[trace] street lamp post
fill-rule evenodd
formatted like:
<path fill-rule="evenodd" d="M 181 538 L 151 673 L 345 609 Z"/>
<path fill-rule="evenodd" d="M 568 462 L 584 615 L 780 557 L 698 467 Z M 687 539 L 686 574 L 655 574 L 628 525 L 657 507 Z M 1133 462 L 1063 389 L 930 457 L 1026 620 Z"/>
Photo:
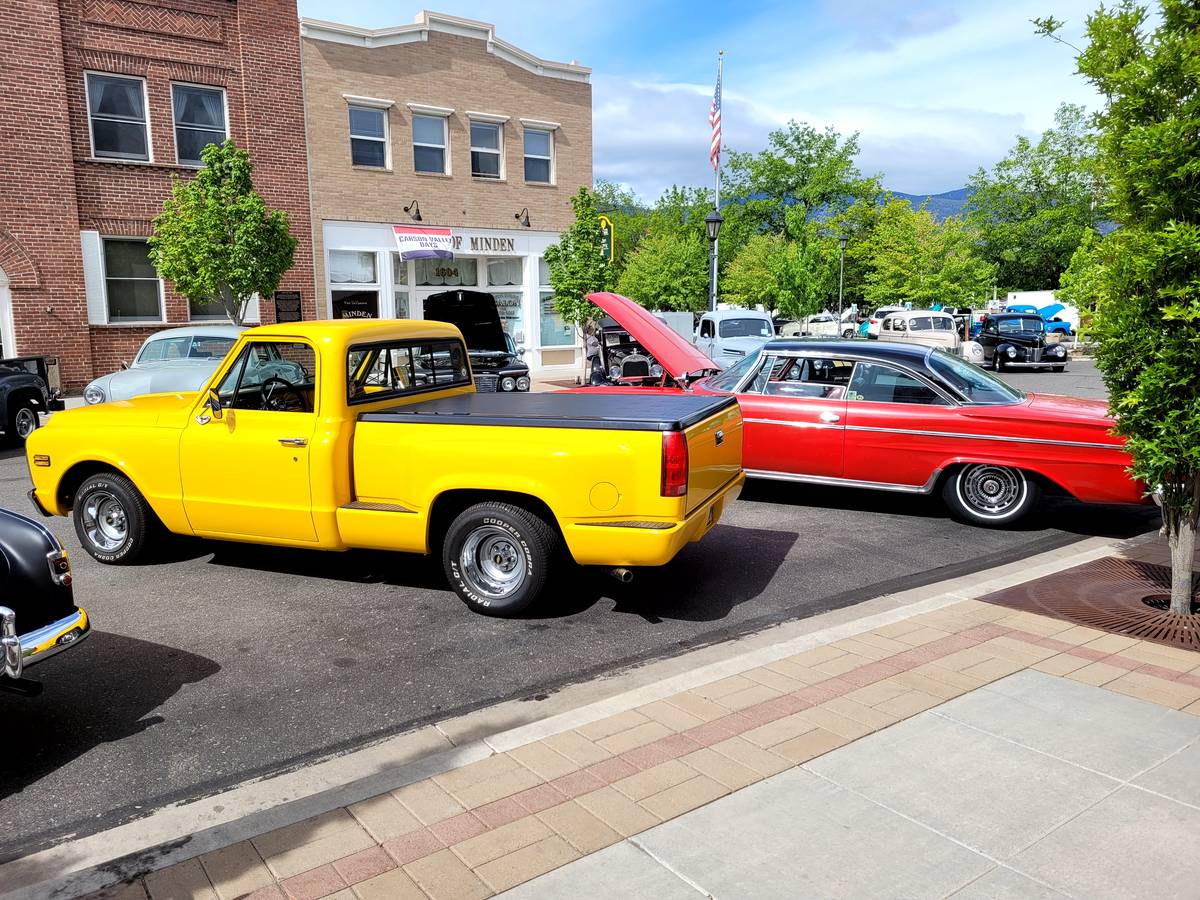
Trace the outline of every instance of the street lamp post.
<path fill-rule="evenodd" d="M 709 263 L 709 300 L 708 307 L 710 311 L 716 311 L 717 295 L 717 243 L 723 220 L 718 208 L 714 208 L 705 219 L 708 240 L 710 244 Z"/>
<path fill-rule="evenodd" d="M 839 277 L 838 314 L 837 320 L 838 324 L 838 333 L 841 334 L 842 330 L 843 300 L 844 272 L 844 260 L 846 248 L 848 241 L 848 236 L 843 234 L 838 237 L 840 248 Z"/>

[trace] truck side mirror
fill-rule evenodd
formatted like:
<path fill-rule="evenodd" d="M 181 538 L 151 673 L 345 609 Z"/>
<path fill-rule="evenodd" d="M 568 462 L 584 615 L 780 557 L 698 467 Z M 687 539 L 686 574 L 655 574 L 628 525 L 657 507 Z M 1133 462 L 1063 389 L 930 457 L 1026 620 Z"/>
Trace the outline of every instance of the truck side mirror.
<path fill-rule="evenodd" d="M 202 425 L 207 424 L 214 419 L 220 421 L 223 417 L 223 409 L 220 397 L 216 390 L 210 389 L 207 394 L 205 406 L 207 413 L 203 412 L 195 418 L 197 423 Z"/>

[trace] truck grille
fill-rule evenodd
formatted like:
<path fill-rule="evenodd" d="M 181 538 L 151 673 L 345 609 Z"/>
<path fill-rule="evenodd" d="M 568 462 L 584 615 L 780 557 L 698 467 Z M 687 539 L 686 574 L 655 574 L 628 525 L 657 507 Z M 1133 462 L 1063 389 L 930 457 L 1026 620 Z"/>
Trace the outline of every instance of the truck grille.
<path fill-rule="evenodd" d="M 476 391 L 480 393 L 493 393 L 497 391 L 498 376 L 491 374 L 477 374 L 474 379 Z"/>

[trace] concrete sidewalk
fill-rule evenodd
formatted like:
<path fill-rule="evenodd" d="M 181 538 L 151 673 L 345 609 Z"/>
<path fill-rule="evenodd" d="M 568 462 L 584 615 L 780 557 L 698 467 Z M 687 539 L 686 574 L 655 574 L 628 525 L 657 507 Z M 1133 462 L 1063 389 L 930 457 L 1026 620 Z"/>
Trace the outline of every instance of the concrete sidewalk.
<path fill-rule="evenodd" d="M 1187 850 L 1199 823 L 1200 655 L 970 599 L 1113 553 L 1113 544 L 1092 538 L 1064 551 L 832 614 L 644 668 L 658 677 L 518 727 L 495 727 L 517 716 L 510 710 L 444 731 L 477 735 L 451 757 L 428 757 L 301 803 L 296 787 L 320 767 L 281 777 L 290 803 L 267 811 L 277 825 L 289 809 L 321 807 L 320 815 L 284 817 L 282 827 L 255 827 L 254 816 L 204 829 L 230 801 L 219 795 L 161 815 L 196 823 L 179 838 L 164 832 L 120 861 L 93 864 L 140 826 L 0 866 L 0 883 L 16 886 L 16 896 L 76 896 L 129 872 L 132 878 L 100 895 L 135 900 L 183 897 L 270 900 L 486 897 L 513 889 L 516 897 L 946 896 L 961 890 L 965 896 L 1180 895 L 1199 882 L 1200 865 Z M 1157 560 L 1161 549 L 1141 539 L 1124 546 L 1126 555 Z"/>

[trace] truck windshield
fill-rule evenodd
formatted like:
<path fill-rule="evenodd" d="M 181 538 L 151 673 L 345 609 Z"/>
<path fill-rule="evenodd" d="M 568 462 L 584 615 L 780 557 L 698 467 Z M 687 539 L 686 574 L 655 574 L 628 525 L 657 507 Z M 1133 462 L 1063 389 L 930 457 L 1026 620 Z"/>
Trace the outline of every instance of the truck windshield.
<path fill-rule="evenodd" d="M 956 393 L 971 403 L 994 404 L 1016 403 L 1024 399 L 1024 394 L 986 371 L 942 349 L 937 349 L 931 353 L 928 360 L 930 368 Z"/>
<path fill-rule="evenodd" d="M 723 338 L 748 336 L 755 337 L 770 337 L 774 334 L 770 320 L 755 318 L 736 318 L 724 320 L 719 323 L 719 336 Z"/>

